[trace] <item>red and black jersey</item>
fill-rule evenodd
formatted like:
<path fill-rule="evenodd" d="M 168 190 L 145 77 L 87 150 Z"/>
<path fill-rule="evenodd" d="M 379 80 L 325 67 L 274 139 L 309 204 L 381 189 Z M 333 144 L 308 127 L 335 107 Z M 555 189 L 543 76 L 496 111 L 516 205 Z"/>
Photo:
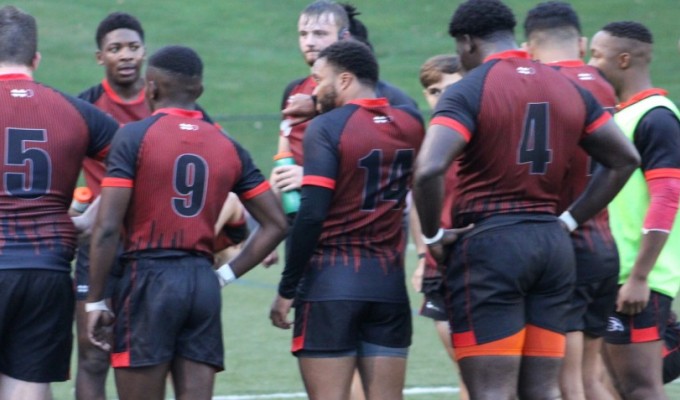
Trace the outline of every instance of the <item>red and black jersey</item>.
<path fill-rule="evenodd" d="M 463 226 L 495 214 L 518 213 L 544 213 L 555 214 L 564 176 L 580 141 L 611 118 L 587 91 L 580 88 L 551 67 L 529 60 L 525 52 L 507 51 L 493 55 L 446 91 L 438 103 L 431 124 L 447 126 L 459 132 L 468 143 L 460 158 L 458 196 L 452 210 L 453 226 Z"/>
<path fill-rule="evenodd" d="M 76 243 L 76 231 L 67 213 L 84 156 L 102 159 L 118 127 L 116 122 L 90 104 L 33 81 L 29 76 L 17 74 L 0 75 L 0 93 L 2 133 L 0 137 L 0 148 L 4 149 L 0 166 L 2 173 L 2 190 L 0 194 L 0 207 L 2 214 L 0 221 L 0 269 L 30 268 L 55 270 L 68 272 Z"/>
<path fill-rule="evenodd" d="M 402 220 L 406 194 L 410 188 L 413 163 L 424 136 L 423 122 L 416 110 L 406 107 L 392 107 L 385 98 L 356 100 L 315 118 L 305 132 L 304 146 L 305 158 L 301 208 L 292 229 L 284 277 L 279 291 L 286 297 L 294 296 L 299 276 L 294 271 L 304 274 L 298 294 L 301 299 L 310 300 L 356 299 L 384 301 L 404 301 L 406 297 L 403 266 L 404 240 Z M 317 237 L 307 237 L 312 230 L 304 226 L 309 215 L 319 214 L 321 208 L 322 220 L 312 222 L 320 228 Z M 315 191 L 309 188 L 323 188 L 322 195 L 329 192 L 327 205 L 322 198 L 308 198 Z"/>
<path fill-rule="evenodd" d="M 128 187 L 134 189 L 125 218 L 125 256 L 141 256 L 140 252 L 151 251 L 143 256 L 161 256 L 171 251 L 196 252 L 212 258 L 215 242 L 214 225 L 229 192 L 233 191 L 245 201 L 267 191 L 269 185 L 243 148 L 211 123 L 204 120 L 202 112 L 168 108 L 158 110 L 150 117 L 138 122 L 128 124 L 121 128 L 113 143 L 107 163 L 107 173 L 101 187 Z"/>
<path fill-rule="evenodd" d="M 122 125 L 132 122 L 138 121 L 151 115 L 151 112 L 145 100 L 144 90 L 141 91 L 136 99 L 130 102 L 125 102 L 111 87 L 105 78 L 100 84 L 93 86 L 79 94 L 78 97 L 94 105 L 101 110 L 107 113 Z M 103 163 L 87 158 L 83 161 L 83 169 L 87 185 L 92 191 L 94 196 L 98 196 L 101 190 L 101 181 L 105 174 L 106 168 Z"/>
<path fill-rule="evenodd" d="M 613 88 L 595 67 L 587 65 L 580 60 L 572 60 L 548 64 L 570 79 L 578 85 L 591 93 L 605 110 L 613 114 L 617 102 L 615 92 Z M 567 209 L 584 190 L 597 163 L 582 149 L 577 149 L 566 175 L 557 210 L 558 214 Z M 613 249 L 615 245 L 609 226 L 608 210 L 604 209 L 591 219 L 581 224 L 572 234 L 572 239 L 576 248 L 581 248 L 591 250 L 604 247 Z M 595 243 L 597 240 L 602 242 L 599 246 Z"/>
<path fill-rule="evenodd" d="M 385 97 L 392 106 L 403 105 L 417 109 L 417 103 L 405 93 L 398 88 L 390 84 L 383 81 L 378 81 L 375 88 L 376 97 Z M 287 137 L 289 141 L 289 147 L 297 164 L 302 166 L 304 161 L 303 152 L 303 137 L 309 121 L 292 126 L 290 130 L 281 131 L 280 135 Z M 281 106 L 282 110 L 286 108 L 290 96 L 297 94 L 302 94 L 311 95 L 316 87 L 316 83 L 311 76 L 294 80 L 288 85 L 284 91 Z"/>

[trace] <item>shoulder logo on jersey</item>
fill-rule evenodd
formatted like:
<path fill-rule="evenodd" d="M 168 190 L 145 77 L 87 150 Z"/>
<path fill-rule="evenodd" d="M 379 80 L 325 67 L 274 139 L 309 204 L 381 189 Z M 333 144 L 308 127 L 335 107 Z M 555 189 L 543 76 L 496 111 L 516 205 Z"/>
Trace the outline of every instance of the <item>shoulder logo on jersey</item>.
<path fill-rule="evenodd" d="M 374 117 L 373 118 L 373 122 L 376 124 L 383 124 L 388 123 L 392 121 L 392 117 L 388 116 L 376 116 Z"/>
<path fill-rule="evenodd" d="M 625 331 L 624 325 L 623 324 L 618 318 L 614 317 L 609 317 L 608 322 L 607 331 L 610 332 L 621 332 Z"/>
<path fill-rule="evenodd" d="M 525 75 L 532 75 L 536 74 L 536 70 L 532 67 L 517 67 L 516 71 L 520 74 Z"/>
<path fill-rule="evenodd" d="M 13 89 L 10 91 L 10 95 L 15 98 L 28 98 L 33 97 L 34 93 L 33 90 L 29 89 Z"/>
<path fill-rule="evenodd" d="M 196 125 L 185 123 L 181 123 L 180 122 L 179 127 L 180 130 L 195 131 L 199 130 L 199 127 Z"/>
<path fill-rule="evenodd" d="M 579 73 L 577 76 L 579 80 L 586 81 L 591 81 L 595 80 L 595 77 L 590 73 Z"/>

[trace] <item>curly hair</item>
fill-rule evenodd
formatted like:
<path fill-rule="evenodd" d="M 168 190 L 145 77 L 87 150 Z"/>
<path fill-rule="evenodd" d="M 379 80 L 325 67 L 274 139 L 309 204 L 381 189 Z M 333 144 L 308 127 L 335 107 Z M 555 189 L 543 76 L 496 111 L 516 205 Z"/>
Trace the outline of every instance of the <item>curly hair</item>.
<path fill-rule="evenodd" d="M 620 21 L 607 24 L 601 29 L 604 31 L 615 37 L 631 39 L 639 41 L 644 43 L 653 44 L 653 36 L 650 30 L 642 24 L 635 21 Z"/>
<path fill-rule="evenodd" d="M 112 31 L 119 29 L 128 29 L 137 32 L 143 43 L 144 41 L 144 31 L 139 21 L 132 15 L 122 12 L 115 12 L 110 14 L 101 21 L 96 31 L 95 39 L 98 49 L 101 49 L 102 42 L 105 36 Z"/>
<path fill-rule="evenodd" d="M 453 37 L 467 34 L 476 37 L 485 38 L 497 32 L 506 31 L 513 32 L 516 25 L 516 19 L 511 9 L 499 0 L 467 0 L 458 7 L 454 13 L 451 19 L 448 32 Z"/>
<path fill-rule="evenodd" d="M 183 46 L 172 45 L 163 47 L 154 53 L 149 59 L 148 63 L 149 67 L 157 68 L 169 72 L 191 78 L 202 76 L 203 68 L 203 64 L 201 59 L 197 53 L 191 48 Z"/>
<path fill-rule="evenodd" d="M 579 18 L 577 14 L 570 4 L 562 1 L 547 1 L 536 6 L 528 11 L 524 24 L 525 35 L 528 37 L 531 33 L 537 30 L 547 30 L 563 28 L 574 28 L 580 35 L 581 31 L 581 26 Z"/>
<path fill-rule="evenodd" d="M 349 72 L 356 76 L 361 83 L 374 87 L 379 78 L 379 69 L 377 61 L 373 53 L 368 46 L 358 41 L 352 40 L 342 40 L 330 45 L 319 54 L 319 59 L 325 58 L 327 62 L 342 72 Z"/>

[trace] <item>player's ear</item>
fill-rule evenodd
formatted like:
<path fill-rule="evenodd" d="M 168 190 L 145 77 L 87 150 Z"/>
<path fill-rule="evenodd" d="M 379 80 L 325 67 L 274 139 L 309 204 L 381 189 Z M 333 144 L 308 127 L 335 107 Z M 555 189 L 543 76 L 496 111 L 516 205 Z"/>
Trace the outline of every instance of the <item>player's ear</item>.
<path fill-rule="evenodd" d="M 98 65 L 104 65 L 103 56 L 103 54 L 101 50 L 97 50 L 95 53 L 95 57 Z"/>
<path fill-rule="evenodd" d="M 41 59 L 41 54 L 40 52 L 36 52 L 33 59 L 31 63 L 31 68 L 34 72 L 37 69 L 40 63 Z"/>
<path fill-rule="evenodd" d="M 627 53 L 623 52 L 625 53 L 620 53 L 617 57 L 617 61 L 620 69 L 624 69 L 624 70 L 629 68 L 631 63 L 631 57 L 630 53 Z"/>
<path fill-rule="evenodd" d="M 582 35 L 579 39 L 579 58 L 583 59 L 587 53 L 588 45 L 588 38 Z"/>
<path fill-rule="evenodd" d="M 345 90 L 354 82 L 355 76 L 352 74 L 348 72 L 342 72 L 338 77 L 341 89 Z"/>

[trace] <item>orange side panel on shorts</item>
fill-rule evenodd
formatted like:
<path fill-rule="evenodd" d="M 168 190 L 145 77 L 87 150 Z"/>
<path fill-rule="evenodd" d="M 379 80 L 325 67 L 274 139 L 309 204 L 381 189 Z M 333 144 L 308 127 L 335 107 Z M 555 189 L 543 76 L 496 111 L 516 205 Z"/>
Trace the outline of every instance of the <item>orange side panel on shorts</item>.
<path fill-rule="evenodd" d="M 526 325 L 526 338 L 522 354 L 525 356 L 544 357 L 564 357 L 566 342 L 566 335 L 552 331 L 532 325 Z"/>
<path fill-rule="evenodd" d="M 130 365 L 130 354 L 128 350 L 127 352 L 115 353 L 111 353 L 111 363 L 112 367 L 116 368 L 117 367 L 129 367 Z"/>
<path fill-rule="evenodd" d="M 294 337 L 292 343 L 291 352 L 295 352 L 304 349 L 304 342 L 306 331 L 306 326 L 308 319 L 308 315 L 311 304 L 307 302 L 304 306 L 304 311 L 302 325 L 302 330 L 300 336 Z"/>
<path fill-rule="evenodd" d="M 467 357 L 484 356 L 520 356 L 522 353 L 522 348 L 525 341 L 525 337 L 526 329 L 523 329 L 515 334 L 505 338 L 491 342 L 479 345 L 473 345 L 461 347 L 455 347 L 454 344 L 456 360 L 457 361 Z"/>
<path fill-rule="evenodd" d="M 638 343 L 649 342 L 653 341 L 660 340 L 660 336 L 657 327 L 653 326 L 653 327 L 638 329 L 631 329 L 631 339 L 632 343 Z"/>

